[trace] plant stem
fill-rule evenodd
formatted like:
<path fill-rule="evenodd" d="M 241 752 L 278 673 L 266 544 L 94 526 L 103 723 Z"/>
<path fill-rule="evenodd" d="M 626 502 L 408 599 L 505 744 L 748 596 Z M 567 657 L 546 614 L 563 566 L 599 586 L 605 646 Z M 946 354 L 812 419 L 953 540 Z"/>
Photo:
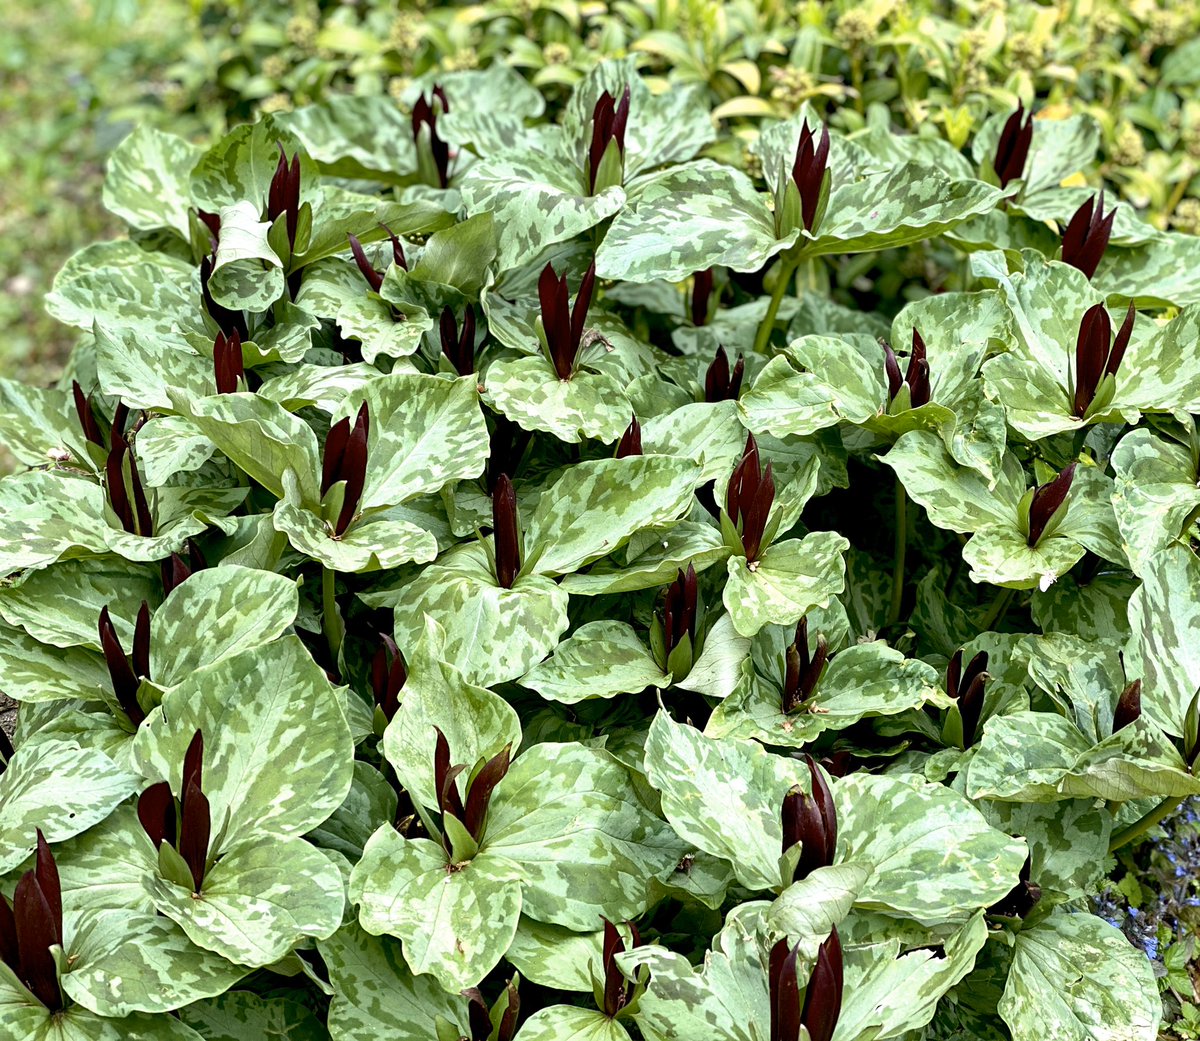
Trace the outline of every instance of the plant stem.
<path fill-rule="evenodd" d="M 887 621 L 887 625 L 894 625 L 899 621 L 902 608 L 907 540 L 907 523 L 906 494 L 902 482 L 897 478 L 895 485 L 895 543 L 891 598 Z"/>
<path fill-rule="evenodd" d="M 1133 824 L 1112 836 L 1108 852 L 1112 853 L 1138 838 L 1151 828 L 1160 822 L 1178 807 L 1183 801 L 1183 797 L 1173 797 L 1165 800 L 1155 808 L 1148 812 Z"/>
<path fill-rule="evenodd" d="M 1014 589 L 1006 588 L 1001 591 L 993 601 L 986 615 L 981 624 L 981 631 L 986 632 L 992 630 L 1005 615 L 1010 602 L 1014 594 Z"/>
<path fill-rule="evenodd" d="M 333 570 L 322 566 L 322 594 L 324 627 L 330 651 L 336 665 L 344 635 L 344 630 L 341 618 L 338 613 L 335 596 L 335 586 L 336 574 Z"/>
<path fill-rule="evenodd" d="M 790 261 L 782 257 L 767 311 L 758 330 L 754 345 L 755 353 L 764 354 L 772 331 L 778 310 L 799 262 L 798 260 Z"/>

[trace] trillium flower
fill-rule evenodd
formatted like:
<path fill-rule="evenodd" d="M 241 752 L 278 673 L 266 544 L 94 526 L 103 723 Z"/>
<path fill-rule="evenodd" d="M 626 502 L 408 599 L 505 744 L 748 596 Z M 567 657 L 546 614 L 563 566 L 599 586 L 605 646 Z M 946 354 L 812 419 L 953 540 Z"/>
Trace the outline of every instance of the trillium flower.
<path fill-rule="evenodd" d="M 807 1030 L 810 1041 L 830 1041 L 834 1033 L 840 1014 L 843 999 L 844 977 L 843 956 L 838 932 L 835 926 L 830 935 L 819 947 L 815 964 L 807 985 L 801 1017 L 802 1024 Z"/>
<path fill-rule="evenodd" d="M 595 283 L 595 265 L 593 261 L 582 278 L 573 308 L 570 307 L 567 279 L 565 275 L 559 277 L 551 264 L 547 264 L 540 275 L 538 289 L 541 312 L 539 331 L 543 346 L 561 381 L 570 379 L 575 369 Z"/>
<path fill-rule="evenodd" d="M 1141 715 L 1142 680 L 1138 679 L 1126 685 L 1119 697 L 1113 716 L 1113 732 L 1115 733 L 1136 721 Z"/>
<path fill-rule="evenodd" d="M 771 463 L 767 464 L 765 471 L 761 469 L 757 443 L 752 433 L 748 437 L 742 458 L 736 466 L 727 488 L 725 508 L 722 518 L 722 526 L 731 542 L 735 542 L 747 561 L 754 563 L 774 532 L 767 532 L 767 520 L 776 494 Z"/>
<path fill-rule="evenodd" d="M 813 652 L 809 648 L 807 617 L 803 617 L 796 626 L 794 641 L 785 649 L 785 667 L 781 698 L 781 709 L 784 714 L 790 714 L 811 698 L 815 692 L 828 660 L 828 645 L 824 634 L 818 634 Z"/>
<path fill-rule="evenodd" d="M 1103 214 L 1104 194 L 1103 190 L 1082 204 L 1071 218 L 1062 236 L 1062 261 L 1081 271 L 1091 280 L 1108 244 L 1117 210 L 1115 206 L 1107 215 Z"/>
<path fill-rule="evenodd" d="M 282 143 L 277 146 L 280 153 L 278 163 L 269 187 L 266 214 L 266 220 L 272 225 L 280 216 L 284 216 L 288 245 L 295 251 L 300 209 L 300 198 L 301 176 L 299 152 L 295 153 L 289 163 Z"/>
<path fill-rule="evenodd" d="M 381 644 L 372 659 L 371 674 L 371 683 L 374 702 L 389 723 L 399 708 L 399 694 L 407 679 L 406 663 L 393 638 L 385 634 L 380 635 Z"/>
<path fill-rule="evenodd" d="M 497 581 L 504 588 L 511 589 L 520 571 L 522 560 L 520 527 L 514 488 L 507 474 L 500 474 L 492 494 L 495 567 Z"/>
<path fill-rule="evenodd" d="M 631 90 L 626 86 L 619 103 L 607 89 L 597 101 L 593 109 L 592 124 L 593 129 L 588 158 L 589 187 L 593 196 L 608 187 L 621 184 L 623 177 L 623 165 L 625 149 L 625 135 L 630 108 Z"/>
<path fill-rule="evenodd" d="M 515 474 L 531 438 L 531 433 L 503 415 L 496 415 L 494 419 L 494 425 L 489 438 L 489 452 L 485 476 L 486 486 L 490 495 L 494 491 L 501 475 Z"/>
<path fill-rule="evenodd" d="M 1072 462 L 1060 474 L 1050 481 L 1026 492 L 1018 508 L 1018 523 L 1026 536 L 1029 547 L 1036 547 L 1042 539 L 1052 536 L 1065 518 L 1069 504 L 1067 500 L 1077 464 Z"/>
<path fill-rule="evenodd" d="M 136 459 L 129 443 L 115 425 L 110 435 L 112 445 L 106 461 L 106 490 L 110 504 L 125 531 L 129 533 L 149 537 L 154 536 L 154 523 Z"/>
<path fill-rule="evenodd" d="M 723 346 L 719 346 L 713 361 L 706 370 L 705 381 L 705 401 L 711 403 L 737 399 L 740 393 L 744 372 L 744 357 L 739 353 L 731 372 L 728 356 Z"/>
<path fill-rule="evenodd" d="M 906 372 L 902 378 L 896 355 L 889 344 L 884 343 L 886 373 L 888 382 L 889 415 L 912 408 L 918 408 L 929 403 L 931 396 L 930 367 L 927 357 L 927 346 L 915 326 L 912 330 L 912 345 Z"/>
<path fill-rule="evenodd" d="M 356 515 L 365 484 L 369 427 L 368 407 L 366 402 L 360 407 L 352 427 L 348 416 L 331 427 L 324 448 L 321 491 L 323 500 L 335 486 L 342 485 L 340 507 L 335 500 L 329 502 L 337 511 L 337 519 L 334 525 L 334 538 L 343 535 Z"/>
<path fill-rule="evenodd" d="M 412 136 L 418 150 L 418 165 L 427 183 L 434 183 L 443 190 L 448 186 L 449 178 L 448 170 L 450 158 L 449 145 L 438 136 L 437 121 L 440 114 L 448 113 L 450 106 L 444 89 L 440 85 L 435 85 L 429 98 L 422 94 L 414 106 L 412 112 Z"/>
<path fill-rule="evenodd" d="M 203 735 L 197 729 L 185 754 L 180 799 L 174 799 L 169 782 L 163 781 L 148 787 L 139 797 L 137 807 L 138 818 L 144 830 L 159 853 L 159 864 L 165 878 L 191 888 L 193 893 L 200 893 L 209 863 L 211 832 L 211 816 L 209 803 L 202 784 Z"/>
<path fill-rule="evenodd" d="M 828 161 L 830 144 L 828 128 L 822 125 L 820 141 L 816 139 L 813 131 L 806 122 L 799 138 L 791 173 L 791 179 L 799 193 L 801 213 L 804 229 L 815 235 L 823 214 L 828 195 L 829 181 Z"/>
<path fill-rule="evenodd" d="M 16 887 L 12 904 L 0 892 L 0 957 L 27 989 L 53 1013 L 64 1009 L 65 1002 L 58 982 L 57 967 L 51 948 L 63 945 L 63 920 L 60 882 L 56 863 L 42 832 L 38 829 L 34 868 L 22 875 Z"/>
<path fill-rule="evenodd" d="M 448 306 L 443 309 L 439 323 L 440 344 L 443 353 L 461 377 L 475 372 L 475 338 L 476 324 L 473 306 L 468 302 L 465 308 L 461 333 L 458 328 L 453 310 Z"/>
<path fill-rule="evenodd" d="M 785 795 L 782 808 L 783 854 L 787 854 L 800 844 L 799 853 L 788 882 L 799 881 L 818 868 L 830 866 L 834 862 L 837 836 L 836 810 L 831 792 L 822 773 L 811 756 L 805 756 L 810 775 L 811 794 L 805 794 L 799 786 L 795 786 Z"/>
<path fill-rule="evenodd" d="M 385 273 L 375 269 L 368 258 L 357 236 L 351 233 L 347 233 L 352 255 L 357 266 L 372 290 L 378 294 L 382 285 Z M 380 227 L 385 231 L 392 245 L 393 262 L 403 270 L 408 270 L 406 257 L 401 242 L 388 226 L 381 223 Z"/>
<path fill-rule="evenodd" d="M 240 333 L 235 330 L 227 336 L 223 331 L 218 333 L 214 343 L 214 363 L 215 381 L 218 394 L 228 394 L 237 392 L 245 377 Z"/>
<path fill-rule="evenodd" d="M 169 596 L 172 591 L 195 572 L 207 568 L 207 562 L 202 552 L 190 537 L 186 542 L 188 556 L 186 560 L 178 553 L 172 553 L 170 557 L 162 562 L 160 569 L 164 593 L 164 597 Z"/>
<path fill-rule="evenodd" d="M 136 619 L 132 652 L 132 662 L 126 657 L 111 619 L 108 606 L 101 609 L 98 622 L 99 638 L 116 700 L 136 728 L 147 716 L 136 697 L 142 678 L 150 679 L 150 613 L 147 601 L 143 601 Z"/>
<path fill-rule="evenodd" d="M 699 654 L 704 635 L 702 627 L 703 611 L 699 596 L 697 575 L 694 566 L 689 563 L 686 571 L 678 570 L 676 580 L 664 591 L 661 606 L 652 619 L 650 637 L 651 647 L 659 666 L 677 680 L 685 678 Z"/>
<path fill-rule="evenodd" d="M 94 411 L 91 406 L 90 397 L 85 395 L 78 381 L 72 380 L 72 387 L 73 398 L 77 417 L 81 428 L 87 441 L 97 446 L 101 449 L 107 451 L 108 445 L 96 419 Z M 118 424 L 115 419 L 113 427 L 120 430 L 127 410 L 121 403 L 118 407 L 122 423 Z"/>
<path fill-rule="evenodd" d="M 1039 884 L 1030 881 L 1031 867 L 1031 853 L 1026 859 L 1019 873 L 1019 881 L 1009 893 L 999 901 L 987 909 L 989 914 L 1001 917 L 1023 919 L 1029 914 L 1041 899 L 1042 894 Z"/>
<path fill-rule="evenodd" d="M 631 420 L 630 424 L 619 439 L 615 454 L 615 458 L 624 458 L 632 456 L 641 456 L 643 452 L 640 424 L 635 414 Z"/>
<path fill-rule="evenodd" d="M 506 985 L 505 990 L 493 1009 L 489 1008 L 480 990 L 476 986 L 461 992 L 468 1002 L 468 1018 L 471 1034 L 470 1041 L 513 1041 L 520 1010 L 520 1000 L 517 985 L 517 977 L 513 976 Z"/>
<path fill-rule="evenodd" d="M 468 770 L 466 765 L 452 765 L 449 744 L 440 728 L 435 727 L 436 739 L 434 763 L 435 789 L 443 821 L 443 847 L 456 864 L 471 858 L 482 838 L 490 801 L 495 788 L 507 774 L 510 766 L 511 744 L 507 745 L 488 760 L 479 762 L 468 775 L 465 803 L 460 795 L 457 785 L 457 777 Z M 461 849 L 458 842 L 465 842 L 468 848 Z"/>
<path fill-rule="evenodd" d="M 1086 311 L 1080 323 L 1075 352 L 1074 385 L 1071 393 L 1073 413 L 1082 419 L 1091 411 L 1103 411 L 1112 400 L 1115 389 L 1115 376 L 1128 347 L 1136 315 L 1134 305 L 1131 300 L 1124 320 L 1114 339 L 1108 310 L 1103 303 L 1094 305 Z"/>
<path fill-rule="evenodd" d="M 1001 187 L 1005 188 L 1012 181 L 1022 177 L 1024 173 L 1033 134 L 1032 112 L 1026 114 L 1022 102 L 1006 121 L 998 140 L 992 164 Z"/>
<path fill-rule="evenodd" d="M 971 747 L 975 741 L 983 707 L 985 687 L 989 675 L 987 671 L 989 657 L 986 651 L 978 652 L 963 671 L 963 651 L 960 647 L 951 658 L 946 672 L 946 694 L 954 701 L 958 716 L 958 724 L 961 728 L 961 739 L 958 743 L 965 749 Z M 947 736 L 956 736 L 948 731 Z"/>
<path fill-rule="evenodd" d="M 710 302 L 714 286 L 713 268 L 709 267 L 694 274 L 692 292 L 690 302 L 690 314 L 693 325 L 699 328 L 709 323 Z"/>
<path fill-rule="evenodd" d="M 636 980 L 627 979 L 618 966 L 616 960 L 617 956 L 642 945 L 640 933 L 633 922 L 626 922 L 631 934 L 631 940 L 628 947 L 620 930 L 605 917 L 601 967 L 603 975 L 603 991 L 598 996 L 597 1005 L 605 1015 L 612 1019 L 631 1006 L 636 998 L 645 988 L 649 980 L 649 971 L 644 967 L 639 972 L 640 978 Z"/>

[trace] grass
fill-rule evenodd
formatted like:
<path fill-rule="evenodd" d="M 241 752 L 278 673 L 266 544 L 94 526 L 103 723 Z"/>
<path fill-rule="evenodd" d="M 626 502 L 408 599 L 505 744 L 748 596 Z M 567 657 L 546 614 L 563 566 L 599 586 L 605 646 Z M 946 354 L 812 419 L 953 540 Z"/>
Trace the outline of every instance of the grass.
<path fill-rule="evenodd" d="M 59 268 L 71 253 L 92 241 L 122 234 L 120 222 L 105 213 L 101 201 L 105 156 L 137 122 L 156 112 L 160 121 L 164 114 L 155 101 L 163 85 L 153 71 L 166 65 L 191 25 L 181 0 L 48 0 L 7 4 L 0 25 L 0 376 L 42 383 L 58 377 L 75 335 L 47 316 L 41 302 Z"/>

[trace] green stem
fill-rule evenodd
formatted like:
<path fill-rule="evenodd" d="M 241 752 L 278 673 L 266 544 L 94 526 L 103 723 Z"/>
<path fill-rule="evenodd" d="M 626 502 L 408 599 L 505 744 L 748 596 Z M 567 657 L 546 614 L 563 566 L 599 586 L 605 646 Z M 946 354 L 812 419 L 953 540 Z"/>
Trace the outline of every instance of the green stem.
<path fill-rule="evenodd" d="M 1015 591 L 1009 587 L 1001 591 L 993 601 L 981 625 L 981 632 L 993 631 L 994 626 L 1004 617 Z"/>
<path fill-rule="evenodd" d="M 1155 808 L 1144 815 L 1134 823 L 1111 837 L 1109 852 L 1112 853 L 1133 841 L 1160 822 L 1178 807 L 1183 801 L 1183 797 L 1173 797 L 1165 800 Z"/>
<path fill-rule="evenodd" d="M 344 628 L 337 609 L 335 594 L 336 573 L 332 570 L 322 566 L 322 594 L 324 626 L 329 648 L 335 663 L 337 662 L 344 635 Z"/>
<path fill-rule="evenodd" d="M 887 621 L 887 625 L 894 625 L 899 621 L 902 608 L 907 540 L 907 523 L 906 494 L 902 482 L 897 478 L 895 485 L 895 543 L 891 598 Z"/>
<path fill-rule="evenodd" d="M 769 340 L 780 305 L 800 261 L 781 258 L 776 280 L 767 311 L 757 333 L 754 345 L 755 353 L 765 354 Z"/>

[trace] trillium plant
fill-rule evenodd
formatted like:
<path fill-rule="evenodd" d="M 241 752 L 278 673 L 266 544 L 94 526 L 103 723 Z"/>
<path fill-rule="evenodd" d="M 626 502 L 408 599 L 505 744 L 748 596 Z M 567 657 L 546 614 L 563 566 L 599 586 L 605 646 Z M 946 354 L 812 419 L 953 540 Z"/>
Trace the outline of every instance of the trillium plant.
<path fill-rule="evenodd" d="M 1162 1014 L 1152 963 L 1090 908 L 1112 862 L 1200 785 L 1200 432 L 1200 297 L 1145 245 L 1170 239 L 1095 190 L 1095 126 L 1021 104 L 981 125 L 962 153 L 933 124 L 901 134 L 872 106 L 849 135 L 808 107 L 734 139 L 693 86 L 644 81 L 631 59 L 606 62 L 545 96 L 505 65 L 413 79 L 400 96 L 343 97 L 263 118 L 206 147 L 143 127 L 113 154 L 103 200 L 131 234 L 87 247 L 59 272 L 46 307 L 80 337 L 64 381 L 47 389 L 0 381 L 0 431 L 21 471 L 0 480 L 0 687 L 21 704 L 14 737 L 0 739 L 0 1030 L 17 1041 L 177 1041 L 278 1036 L 310 1041 L 935 1041 L 952 1038 L 1154 1041 Z"/>

